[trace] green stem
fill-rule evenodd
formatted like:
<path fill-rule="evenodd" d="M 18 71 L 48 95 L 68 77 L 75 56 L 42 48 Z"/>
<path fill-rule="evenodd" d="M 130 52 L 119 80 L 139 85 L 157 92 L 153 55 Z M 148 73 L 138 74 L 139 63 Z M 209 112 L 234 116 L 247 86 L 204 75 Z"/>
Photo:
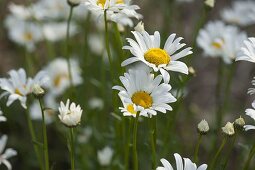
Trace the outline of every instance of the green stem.
<path fill-rule="evenodd" d="M 137 133 L 138 121 L 140 113 L 141 112 L 138 112 L 135 119 L 133 131 L 133 170 L 138 170 L 138 163 L 137 148 Z"/>
<path fill-rule="evenodd" d="M 130 137 L 131 129 L 132 125 L 131 127 L 132 119 L 129 119 L 128 126 L 127 141 L 126 147 L 125 158 L 125 170 L 129 170 L 129 158 L 130 144 L 131 146 L 130 141 Z"/>
<path fill-rule="evenodd" d="M 229 150 L 227 154 L 226 153 L 226 158 L 224 163 L 222 169 L 225 170 L 228 163 L 229 159 L 231 155 L 231 152 L 233 148 L 238 134 L 235 134 L 232 142 L 229 148 Z"/>
<path fill-rule="evenodd" d="M 150 129 L 151 127 L 150 135 L 152 154 L 152 168 L 153 170 L 156 169 L 156 124 L 156 118 L 148 118 L 150 119 Z M 154 121 L 153 119 L 154 119 L 155 119 Z"/>
<path fill-rule="evenodd" d="M 211 165 L 209 169 L 210 170 L 214 170 L 215 168 L 215 164 L 218 159 L 219 156 L 226 143 L 227 139 L 225 136 L 224 139 L 223 139 L 221 144 L 214 157 L 213 158 Z"/>
<path fill-rule="evenodd" d="M 70 128 L 70 152 L 71 166 L 71 170 L 75 170 L 75 165 L 74 152 L 75 152 L 74 149 L 74 133 L 73 129 L 75 128 Z"/>
<path fill-rule="evenodd" d="M 43 170 L 43 166 L 42 159 L 40 152 L 40 151 L 37 144 L 36 145 L 37 140 L 37 137 L 36 137 L 32 121 L 28 110 L 30 109 L 28 107 L 25 113 L 26 113 L 26 116 L 29 130 L 32 140 L 34 150 L 36 154 L 36 156 L 40 166 L 40 169 Z"/>
<path fill-rule="evenodd" d="M 44 156 L 45 166 L 45 170 L 49 170 L 49 163 L 48 148 L 47 133 L 46 125 L 45 122 L 45 118 L 44 111 L 41 99 L 39 97 L 38 101 L 39 99 L 40 109 L 41 107 L 42 119 L 42 125 L 43 129 L 42 127 L 43 135 L 43 144 Z"/>
<path fill-rule="evenodd" d="M 70 25 L 72 17 L 73 11 L 73 6 L 70 6 L 70 10 L 68 19 L 67 23 L 66 38 L 66 54 L 68 66 L 68 70 L 69 78 L 70 83 L 73 94 L 74 94 L 75 90 L 73 82 L 73 80 L 71 68 L 70 50 L 70 45 L 69 41 L 70 37 Z"/>
<path fill-rule="evenodd" d="M 255 143 L 254 143 L 251 149 L 247 160 L 246 161 L 245 165 L 243 169 L 244 170 L 248 170 L 249 169 L 250 163 L 252 159 L 255 154 Z"/>
<path fill-rule="evenodd" d="M 197 163 L 198 161 L 198 155 L 201 142 L 202 136 L 200 133 L 198 139 L 195 149 L 194 158 L 194 163 Z"/>

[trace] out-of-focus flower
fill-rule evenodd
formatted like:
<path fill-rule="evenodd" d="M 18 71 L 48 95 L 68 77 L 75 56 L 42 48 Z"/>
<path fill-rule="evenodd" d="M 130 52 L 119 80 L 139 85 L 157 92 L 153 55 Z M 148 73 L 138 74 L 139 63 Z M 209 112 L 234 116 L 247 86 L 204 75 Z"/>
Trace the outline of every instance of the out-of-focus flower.
<path fill-rule="evenodd" d="M 108 146 L 107 146 L 101 150 L 100 149 L 97 153 L 97 157 L 99 162 L 101 166 L 106 166 L 110 165 L 114 151 L 113 153 L 113 149 Z"/>
<path fill-rule="evenodd" d="M 205 2 L 205 6 L 206 5 L 212 8 L 213 8 L 215 4 L 215 0 L 205 0 L 204 4 Z"/>
<path fill-rule="evenodd" d="M 7 135 L 3 135 L 0 139 L 0 165 L 3 164 L 7 167 L 8 170 L 11 170 L 12 168 L 12 167 L 9 161 L 7 160 L 10 158 L 17 155 L 17 153 L 14 149 L 10 148 L 7 148 L 4 153 L 4 148 L 6 147 L 7 139 L 8 139 Z"/>
<path fill-rule="evenodd" d="M 206 120 L 202 120 L 198 125 L 197 128 L 199 133 L 204 134 L 206 134 L 209 130 L 209 126 L 207 121 Z"/>
<path fill-rule="evenodd" d="M 94 97 L 90 99 L 88 103 L 89 107 L 92 109 L 98 109 L 99 110 L 103 109 L 104 105 L 104 101 L 100 98 L 96 97 Z"/>
<path fill-rule="evenodd" d="M 48 23 L 43 25 L 42 29 L 45 40 L 46 38 L 49 41 L 55 42 L 56 41 L 62 40 L 66 37 L 66 33 L 67 25 L 65 22 L 60 22 L 62 23 Z M 70 24 L 70 28 L 69 33 L 71 37 L 77 33 L 77 27 L 72 21 Z"/>
<path fill-rule="evenodd" d="M 206 164 L 200 165 L 202 166 L 197 167 L 197 165 L 190 160 L 191 159 L 186 158 L 182 158 L 178 153 L 175 153 L 174 155 L 176 162 L 176 170 L 205 170 L 207 169 L 207 165 Z M 162 159 L 160 160 L 163 165 L 163 167 L 157 167 L 157 169 L 155 170 L 174 170 L 174 169 L 170 163 L 165 159 Z M 184 159 L 184 163 L 183 160 L 183 159 Z"/>
<path fill-rule="evenodd" d="M 123 61 L 121 65 L 124 66 L 139 61 L 143 62 L 150 67 L 155 71 L 160 71 L 163 76 L 165 82 L 168 84 L 170 77 L 167 71 L 175 71 L 183 73 L 188 75 L 188 68 L 185 63 L 177 60 L 190 54 L 192 54 L 191 48 L 182 48 L 187 44 L 179 42 L 184 38 L 179 37 L 175 40 L 176 34 L 171 34 L 168 38 L 163 48 L 160 47 L 160 34 L 156 31 L 154 35 L 150 35 L 145 31 L 142 32 L 132 31 L 134 35 L 137 42 L 129 38 L 127 40 L 131 46 L 124 46 L 123 49 L 129 50 L 134 56 Z"/>
<path fill-rule="evenodd" d="M 3 116 L 3 113 L 0 109 L 0 122 L 5 122 L 7 120 L 5 116 Z"/>
<path fill-rule="evenodd" d="M 245 120 L 240 116 L 239 118 L 234 121 L 234 123 L 235 127 L 242 128 L 242 130 L 245 124 Z"/>
<path fill-rule="evenodd" d="M 77 139 L 79 143 L 83 143 L 83 144 L 88 142 L 91 137 L 92 133 L 93 132 L 91 127 L 86 127 L 82 129 L 81 134 L 78 135 Z"/>
<path fill-rule="evenodd" d="M 222 131 L 225 135 L 229 136 L 233 136 L 235 133 L 234 127 L 233 124 L 234 123 L 228 122 L 227 123 L 223 128 L 222 126 Z"/>
<path fill-rule="evenodd" d="M 249 108 L 245 110 L 247 116 L 251 117 L 254 121 L 255 119 L 255 101 L 253 101 L 252 104 L 252 108 Z M 246 125 L 244 126 L 245 130 L 246 131 L 251 130 L 255 130 L 255 126 L 253 125 Z"/>
<path fill-rule="evenodd" d="M 103 55 L 103 54 L 105 50 L 104 40 L 103 35 L 96 33 L 98 34 L 93 34 L 93 33 L 89 35 L 88 38 L 88 44 L 90 48 L 91 51 L 95 54 L 100 56 Z"/>
<path fill-rule="evenodd" d="M 136 30 L 134 31 L 141 32 L 145 31 L 144 28 L 144 24 L 141 20 L 134 28 Z"/>
<path fill-rule="evenodd" d="M 45 93 L 44 89 L 38 84 L 34 84 L 32 87 L 32 92 L 34 95 L 35 96 L 39 98 L 43 97 Z"/>
<path fill-rule="evenodd" d="M 10 3 L 8 6 L 9 9 L 12 15 L 22 20 L 32 19 L 30 18 L 34 17 L 32 15 L 31 9 L 29 9 L 29 8 L 22 5 L 18 5 L 13 3 Z"/>
<path fill-rule="evenodd" d="M 68 99 L 65 105 L 62 101 L 61 101 L 59 109 L 59 113 L 60 113 L 58 116 L 61 122 L 65 125 L 69 127 L 74 127 L 80 124 L 82 114 L 83 110 L 81 109 L 80 105 L 76 105 L 76 104 L 72 102 L 70 105 L 70 100 Z"/>
<path fill-rule="evenodd" d="M 243 60 L 255 63 L 255 38 L 252 37 L 250 38 L 249 39 L 244 41 L 244 46 L 242 47 L 240 52 L 237 58 L 236 57 L 236 61 Z"/>
<path fill-rule="evenodd" d="M 48 78 L 44 73 L 45 72 L 40 72 L 33 78 L 35 79 L 29 78 L 27 78 L 25 70 L 21 68 L 22 69 L 16 70 L 12 70 L 8 72 L 8 73 L 10 77 L 8 78 L 0 78 L 0 88 L 4 90 L 5 92 L 2 93 L 0 97 L 1 98 L 4 96 L 9 96 L 8 99 L 7 104 L 5 105 L 10 106 L 15 100 L 19 100 L 21 104 L 25 109 L 26 107 L 26 105 L 27 95 L 32 93 L 32 86 L 35 84 L 43 85 L 47 82 Z"/>
<path fill-rule="evenodd" d="M 133 70 L 131 68 L 124 76 L 120 76 L 120 80 L 125 87 L 119 86 L 114 86 L 113 89 L 119 90 L 119 95 L 122 101 L 125 108 L 119 108 L 126 114 L 127 111 L 133 115 L 139 111 L 141 116 L 147 116 L 151 117 L 153 115 L 157 115 L 157 111 L 161 112 L 166 113 L 166 110 L 172 110 L 172 107 L 168 104 L 175 102 L 176 98 L 169 92 L 171 90 L 171 86 L 165 83 L 161 83 L 162 79 L 162 75 L 158 75 L 158 76 L 154 78 L 154 75 L 147 71 L 140 69 Z"/>
<path fill-rule="evenodd" d="M 225 21 L 231 24 L 236 24 L 242 26 L 246 26 L 250 25 L 255 24 L 255 17 L 254 19 L 255 11 L 255 2 L 253 1 L 234 1 L 231 8 L 227 8 L 222 11 L 221 16 L 223 19 Z"/>
<path fill-rule="evenodd" d="M 69 78 L 70 78 L 68 70 L 68 64 L 66 60 L 62 58 L 58 58 L 49 63 L 44 70 L 47 74 L 49 76 L 50 80 L 46 87 L 49 89 L 49 93 L 52 95 L 57 96 L 61 94 L 69 87 L 70 87 L 70 82 Z M 80 68 L 78 64 L 78 61 L 74 59 L 71 59 L 71 71 L 74 85 L 78 85 L 82 83 L 81 72 Z"/>
<path fill-rule="evenodd" d="M 252 95 L 255 94 L 255 88 L 253 87 L 248 89 L 248 94 Z M 255 85 L 255 77 L 253 77 L 253 81 L 252 79 L 251 83 L 254 87 Z"/>
<path fill-rule="evenodd" d="M 238 52 L 240 48 L 243 44 L 243 40 L 245 40 L 247 36 L 244 32 L 240 32 L 238 28 L 234 26 L 229 26 L 220 21 L 216 21 L 212 22 L 209 22 L 205 27 L 205 28 L 200 30 L 197 39 L 198 46 L 202 48 L 205 54 L 206 55 L 212 57 L 221 57 L 225 62 L 226 63 L 230 63 L 234 60 L 235 60 L 238 54 Z"/>

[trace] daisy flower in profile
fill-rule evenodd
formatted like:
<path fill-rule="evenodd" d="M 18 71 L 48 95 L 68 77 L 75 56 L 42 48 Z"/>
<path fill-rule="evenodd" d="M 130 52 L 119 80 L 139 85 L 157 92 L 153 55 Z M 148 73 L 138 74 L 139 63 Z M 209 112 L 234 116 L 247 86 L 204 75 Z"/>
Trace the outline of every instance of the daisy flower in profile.
<path fill-rule="evenodd" d="M 254 120 L 255 120 L 255 101 L 253 101 L 251 105 L 252 105 L 252 108 L 249 108 L 245 110 L 246 115 L 250 117 Z M 255 126 L 253 125 L 244 125 L 245 132 L 246 131 L 251 130 L 255 130 Z"/>
<path fill-rule="evenodd" d="M 0 139 L 0 165 L 3 164 L 7 167 L 8 170 L 11 170 L 12 168 L 11 164 L 10 163 L 7 159 L 11 158 L 12 157 L 17 155 L 17 153 L 14 149 L 10 148 L 7 148 L 4 153 L 4 148 L 6 147 L 7 139 L 8 139 L 7 135 L 3 135 Z"/>
<path fill-rule="evenodd" d="M 178 153 L 175 153 L 174 155 L 176 162 L 176 170 L 205 170 L 207 169 L 207 165 L 206 164 L 200 165 L 202 166 L 197 167 L 197 165 L 190 160 L 191 159 L 186 158 L 182 158 Z M 160 167 L 162 166 L 156 168 L 156 170 L 174 170 L 174 169 L 170 163 L 165 159 L 162 159 L 160 160 L 163 165 L 163 167 Z M 184 159 L 184 163 L 183 160 L 183 159 Z"/>
<path fill-rule="evenodd" d="M 127 38 L 128 43 L 129 41 L 130 46 L 124 46 L 123 49 L 129 50 L 134 56 L 123 61 L 121 65 L 125 66 L 138 61 L 141 61 L 154 70 L 155 72 L 160 71 L 164 78 L 164 80 L 167 84 L 169 81 L 169 75 L 167 71 L 175 71 L 183 73 L 188 75 L 188 68 L 186 64 L 182 62 L 177 60 L 190 54 L 192 54 L 191 48 L 182 48 L 187 44 L 179 42 L 184 38 L 180 37 L 176 38 L 176 34 L 171 34 L 168 38 L 163 48 L 161 48 L 160 43 L 160 33 L 156 31 L 154 35 L 150 35 L 145 31 L 141 32 L 135 31 L 131 31 L 135 37 L 136 41 L 132 40 L 134 39 Z"/>
<path fill-rule="evenodd" d="M 255 2 L 253 1 L 234 1 L 231 8 L 227 8 L 222 11 L 221 14 L 222 19 L 227 22 L 231 24 L 234 24 L 242 26 L 248 26 L 254 24 L 255 24 L 255 17 L 254 19 L 255 11 Z"/>
<path fill-rule="evenodd" d="M 61 101 L 59 109 L 59 113 L 60 113 L 58 116 L 61 122 L 65 125 L 69 127 L 74 127 L 80 124 L 82 114 L 83 110 L 81 109 L 80 105 L 76 105 L 76 104 L 72 102 L 70 105 L 70 100 L 68 99 L 65 105 L 62 101 Z"/>
<path fill-rule="evenodd" d="M 7 120 L 5 116 L 3 116 L 3 113 L 0 109 L 0 122 L 5 122 Z"/>
<path fill-rule="evenodd" d="M 237 58 L 236 57 L 236 61 L 243 60 L 255 63 L 255 38 L 253 37 L 249 38 L 247 38 L 249 39 L 244 41 L 244 45 L 241 49 L 241 50 Z"/>
<path fill-rule="evenodd" d="M 176 98 L 169 92 L 171 90 L 171 86 L 165 83 L 161 83 L 162 79 L 162 75 L 159 75 L 155 78 L 154 75 L 147 71 L 140 69 L 132 70 L 131 68 L 124 76 L 120 76 L 120 80 L 125 87 L 119 86 L 114 86 L 113 89 L 120 90 L 118 94 L 123 103 L 124 108 L 120 108 L 124 115 L 129 116 L 134 116 L 138 111 L 141 116 L 150 117 L 153 115 L 157 115 L 157 111 L 165 113 L 168 110 L 172 111 L 172 107 L 168 104 L 175 102 Z"/>
<path fill-rule="evenodd" d="M 18 69 L 20 70 L 12 70 L 8 72 L 8 73 L 10 77 L 8 78 L 0 78 L 0 88 L 5 91 L 1 94 L 0 98 L 5 97 L 3 96 L 8 96 L 8 100 L 6 105 L 9 106 L 16 100 L 19 100 L 23 108 L 27 109 L 26 105 L 27 95 L 31 93 L 32 93 L 32 87 L 34 84 L 43 85 L 47 82 L 48 78 L 44 73 L 45 72 L 38 72 L 38 73 L 33 79 L 29 77 L 27 77 L 25 70 L 22 68 Z"/>

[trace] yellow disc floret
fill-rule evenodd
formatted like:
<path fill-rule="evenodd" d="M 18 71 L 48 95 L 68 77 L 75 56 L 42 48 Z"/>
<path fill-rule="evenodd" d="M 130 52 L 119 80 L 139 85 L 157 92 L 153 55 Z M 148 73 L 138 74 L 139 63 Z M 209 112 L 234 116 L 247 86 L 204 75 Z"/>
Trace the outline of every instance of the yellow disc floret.
<path fill-rule="evenodd" d="M 222 48 L 222 44 L 218 42 L 214 42 L 213 41 L 212 46 L 217 49 L 221 49 Z"/>
<path fill-rule="evenodd" d="M 53 80 L 53 84 L 55 87 L 59 87 L 61 84 L 62 80 L 67 79 L 69 79 L 69 76 L 66 74 L 58 74 L 58 76 L 57 74 Z"/>
<path fill-rule="evenodd" d="M 171 58 L 166 51 L 159 48 L 152 48 L 148 50 L 144 55 L 144 59 L 150 63 L 155 64 L 157 66 L 161 64 L 169 64 L 169 63 L 171 59 Z"/>
<path fill-rule="evenodd" d="M 137 113 L 134 109 L 134 108 L 133 104 L 131 104 L 127 105 L 127 108 L 126 108 L 128 112 L 130 112 L 132 114 L 136 114 Z"/>
<path fill-rule="evenodd" d="M 33 36 L 31 32 L 26 32 L 23 34 L 23 38 L 27 41 L 32 41 L 33 40 Z"/>
<path fill-rule="evenodd" d="M 144 91 L 137 91 L 139 92 L 135 92 L 132 96 L 131 99 L 134 104 L 141 106 L 145 108 L 148 108 L 152 106 L 153 101 L 151 95 Z"/>
<path fill-rule="evenodd" d="M 97 1 L 97 5 L 102 5 L 104 7 L 107 0 L 99 0 Z M 116 2 L 115 0 L 116 4 L 124 4 L 124 0 L 116 0 Z M 109 1 L 111 0 L 108 0 Z"/>

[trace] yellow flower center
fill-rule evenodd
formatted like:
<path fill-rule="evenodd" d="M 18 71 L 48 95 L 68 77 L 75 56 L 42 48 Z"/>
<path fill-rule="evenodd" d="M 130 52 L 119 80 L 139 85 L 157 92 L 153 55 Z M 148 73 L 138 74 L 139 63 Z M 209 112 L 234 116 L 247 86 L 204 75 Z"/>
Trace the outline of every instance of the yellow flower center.
<path fill-rule="evenodd" d="M 171 58 L 166 51 L 159 48 L 152 48 L 148 50 L 144 55 L 145 60 L 149 62 L 150 63 L 155 64 L 157 66 L 161 64 L 169 64 L 169 63 L 171 59 Z"/>
<path fill-rule="evenodd" d="M 23 95 L 17 87 L 15 90 L 15 93 L 21 96 L 23 96 Z"/>
<path fill-rule="evenodd" d="M 213 41 L 212 46 L 217 49 L 221 49 L 222 48 L 222 44 L 218 42 L 214 42 Z"/>
<path fill-rule="evenodd" d="M 152 106 L 153 101 L 151 96 L 147 92 L 141 91 L 137 91 L 139 92 L 134 93 L 131 98 L 132 102 L 136 104 L 137 105 L 141 106 L 145 108 L 148 108 Z"/>
<path fill-rule="evenodd" d="M 33 38 L 33 36 L 31 32 L 25 32 L 23 36 L 26 41 L 31 41 Z"/>
<path fill-rule="evenodd" d="M 56 76 L 53 81 L 53 85 L 56 87 L 59 87 L 61 83 L 62 80 L 64 79 L 68 79 L 69 76 L 66 74 L 60 74 Z"/>
<path fill-rule="evenodd" d="M 97 3 L 97 5 L 102 5 L 104 7 L 107 0 L 98 0 Z M 124 4 L 124 0 L 116 0 L 116 4 Z M 109 1 L 110 0 L 108 0 L 108 1 Z"/>
<path fill-rule="evenodd" d="M 134 109 L 133 104 L 131 104 L 127 105 L 127 108 L 126 108 L 128 112 L 130 112 L 132 114 L 136 114 L 137 113 Z"/>

